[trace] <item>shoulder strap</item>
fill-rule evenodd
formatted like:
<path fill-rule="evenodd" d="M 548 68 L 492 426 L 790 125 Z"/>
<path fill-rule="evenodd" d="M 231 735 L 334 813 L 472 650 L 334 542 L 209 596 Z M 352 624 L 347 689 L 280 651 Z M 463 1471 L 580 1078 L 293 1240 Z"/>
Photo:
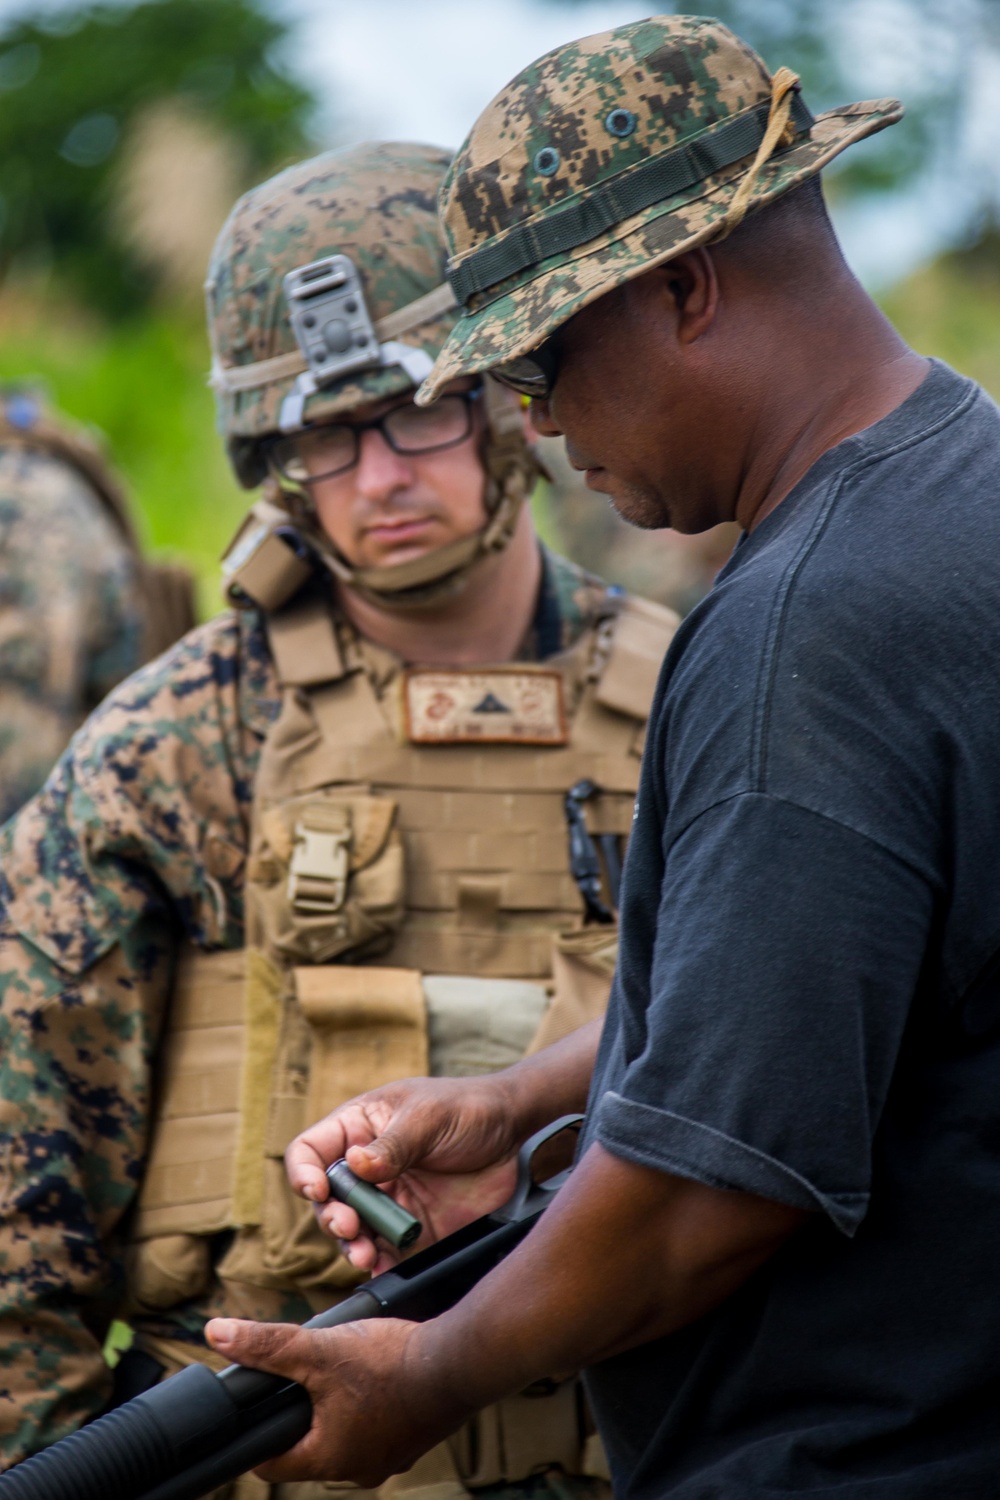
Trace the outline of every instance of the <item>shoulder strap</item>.
<path fill-rule="evenodd" d="M 222 563 L 226 594 L 234 604 L 246 604 L 247 599 L 265 612 L 278 611 L 299 591 L 313 572 L 312 564 L 301 556 L 292 546 L 294 526 L 288 512 L 265 498 L 260 498 L 251 508 L 223 556 Z"/>
<path fill-rule="evenodd" d="M 278 679 L 282 687 L 312 687 L 342 679 L 347 671 L 328 601 L 317 592 L 311 592 L 266 617 L 267 633 Z"/>
<path fill-rule="evenodd" d="M 139 559 L 145 618 L 144 656 L 150 660 L 168 649 L 198 623 L 194 576 L 184 564 Z"/>
<path fill-rule="evenodd" d="M 644 599 L 627 596 L 621 600 L 614 620 L 610 622 L 611 634 L 605 662 L 596 686 L 595 697 L 603 706 L 641 721 L 646 721 L 664 656 L 680 622 L 679 616 L 671 609 Z"/>

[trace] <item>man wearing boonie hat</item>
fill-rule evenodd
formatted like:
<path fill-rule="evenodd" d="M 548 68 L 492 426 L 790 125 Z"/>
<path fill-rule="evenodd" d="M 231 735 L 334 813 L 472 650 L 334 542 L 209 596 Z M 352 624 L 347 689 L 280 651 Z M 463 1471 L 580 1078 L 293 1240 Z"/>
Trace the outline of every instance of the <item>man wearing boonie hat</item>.
<path fill-rule="evenodd" d="M 667 655 L 654 704 L 623 888 L 620 960 L 607 1019 L 477 1087 L 435 1080 L 368 1097 L 307 1130 L 287 1155 L 292 1184 L 321 1199 L 320 1167 L 346 1150 L 355 1170 L 406 1195 L 438 1168 L 437 1213 L 460 1201 L 446 1173 L 493 1170 L 538 1125 L 590 1100 L 575 1172 L 537 1228 L 468 1298 L 438 1320 L 311 1336 L 221 1323 L 208 1331 L 222 1353 L 306 1380 L 320 1418 L 301 1446 L 267 1472 L 365 1478 L 456 1426 L 470 1407 L 524 1386 L 547 1369 L 583 1366 L 619 1496 L 637 1500 L 812 1496 L 889 1500 L 993 1496 L 999 1471 L 996 1250 L 1000 1219 L 1000 691 L 1000 577 L 981 561 L 1000 550 L 1000 413 L 977 386 L 909 351 L 849 274 L 824 211 L 816 174 L 840 149 L 900 117 L 892 100 L 811 115 L 787 69 L 770 76 L 758 58 L 716 22 L 673 17 L 645 21 L 553 51 L 507 87 L 476 124 L 441 190 L 451 283 L 464 308 L 421 395 L 432 401 L 444 381 L 487 368 L 530 396 L 537 429 L 565 432 L 570 460 L 634 522 L 692 532 L 735 517 L 746 534 L 712 592 L 684 621 Z M 371 1250 L 350 1211 L 330 1206 L 321 1215 L 364 1256 Z M 383 1450 L 376 1466 L 366 1440 L 376 1430 Z"/>

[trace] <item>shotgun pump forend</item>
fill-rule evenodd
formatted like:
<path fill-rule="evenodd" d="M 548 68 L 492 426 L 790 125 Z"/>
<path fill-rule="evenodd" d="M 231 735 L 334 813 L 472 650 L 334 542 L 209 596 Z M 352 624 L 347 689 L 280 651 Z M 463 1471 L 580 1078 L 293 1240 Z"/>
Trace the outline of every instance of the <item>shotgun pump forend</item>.
<path fill-rule="evenodd" d="M 305 1388 L 284 1378 L 234 1365 L 218 1373 L 196 1363 L 0 1476 L 0 1500 L 195 1500 L 295 1445 L 309 1429 L 313 1411 Z M 382 1316 L 424 1321 L 448 1310 L 504 1259 L 530 1231 L 569 1174 L 566 1170 L 537 1185 L 533 1177 L 534 1153 L 562 1131 L 580 1125 L 581 1115 L 563 1116 L 530 1138 L 521 1149 L 516 1189 L 506 1204 L 375 1278 L 335 1306 L 309 1320 L 304 1327 L 317 1330 Z"/>

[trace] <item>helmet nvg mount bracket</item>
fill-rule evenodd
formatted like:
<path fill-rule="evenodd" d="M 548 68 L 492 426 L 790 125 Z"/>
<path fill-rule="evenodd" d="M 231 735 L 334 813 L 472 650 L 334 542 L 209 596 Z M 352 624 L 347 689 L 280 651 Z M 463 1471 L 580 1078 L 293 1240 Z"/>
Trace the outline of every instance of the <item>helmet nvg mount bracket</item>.
<path fill-rule="evenodd" d="M 297 376 L 293 390 L 283 399 L 278 424 L 283 433 L 302 429 L 304 402 L 320 388 L 349 374 L 377 365 L 399 365 L 416 387 L 432 369 L 432 358 L 422 349 L 391 340 L 380 343 L 366 304 L 363 286 L 353 261 L 345 254 L 335 254 L 294 269 L 284 276 L 283 284 L 292 329 L 308 368 Z"/>

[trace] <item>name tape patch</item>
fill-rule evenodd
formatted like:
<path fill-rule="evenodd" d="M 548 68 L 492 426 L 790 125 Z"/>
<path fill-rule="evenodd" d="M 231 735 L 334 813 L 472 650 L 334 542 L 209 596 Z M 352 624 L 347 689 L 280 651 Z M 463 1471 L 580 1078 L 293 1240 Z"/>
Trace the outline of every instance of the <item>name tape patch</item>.
<path fill-rule="evenodd" d="M 417 669 L 408 672 L 404 679 L 404 701 L 407 738 L 416 744 L 461 744 L 478 743 L 564 746 L 568 741 L 562 677 L 558 672 L 509 669 L 446 671 Z"/>

